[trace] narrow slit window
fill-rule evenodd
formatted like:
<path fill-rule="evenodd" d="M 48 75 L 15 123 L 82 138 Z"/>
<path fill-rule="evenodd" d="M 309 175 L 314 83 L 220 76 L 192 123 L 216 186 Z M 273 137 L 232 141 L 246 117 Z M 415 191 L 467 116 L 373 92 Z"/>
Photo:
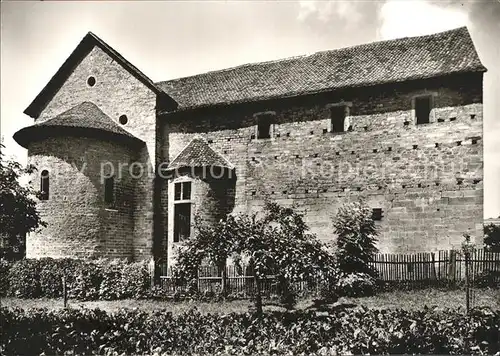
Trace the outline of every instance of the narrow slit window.
<path fill-rule="evenodd" d="M 104 199 L 105 203 L 110 205 L 114 204 L 114 177 L 107 177 L 109 178 L 105 178 L 104 187 Z"/>
<path fill-rule="evenodd" d="M 343 106 L 332 106 L 330 109 L 330 121 L 331 129 L 330 127 L 331 132 L 344 132 L 345 118 L 346 116 L 345 111 L 345 107 Z"/>
<path fill-rule="evenodd" d="M 41 195 L 40 200 L 48 200 L 49 198 L 49 173 L 47 170 L 43 170 L 41 173 L 40 190 Z"/>
<path fill-rule="evenodd" d="M 430 96 L 424 96 L 422 97 L 416 97 L 415 100 L 415 111 L 416 121 L 417 125 L 422 124 L 426 124 L 430 122 L 430 113 L 432 109 L 432 101 Z"/>
<path fill-rule="evenodd" d="M 173 242 L 179 242 L 186 239 L 190 237 L 191 223 L 191 203 L 180 203 L 174 205 L 174 233 Z"/>
<path fill-rule="evenodd" d="M 261 114 L 263 115 L 258 115 L 257 120 L 257 138 L 260 139 L 264 139 L 271 138 L 272 134 L 273 115 L 269 114 Z"/>

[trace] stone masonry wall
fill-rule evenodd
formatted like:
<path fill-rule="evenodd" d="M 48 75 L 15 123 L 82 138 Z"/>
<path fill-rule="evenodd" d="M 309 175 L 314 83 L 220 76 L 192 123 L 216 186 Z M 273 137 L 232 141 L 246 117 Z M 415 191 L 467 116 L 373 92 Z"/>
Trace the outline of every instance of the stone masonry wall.
<path fill-rule="evenodd" d="M 134 182 L 127 172 L 115 176 L 115 204 L 109 205 L 104 202 L 104 183 L 101 177 L 101 161 L 105 160 L 115 164 L 119 162 L 133 162 L 135 154 L 128 147 L 91 138 L 66 137 L 48 139 L 32 143 L 29 147 L 29 162 L 39 168 L 30 178 L 36 189 L 40 189 L 40 175 L 43 170 L 49 171 L 49 199 L 40 201 L 37 206 L 42 218 L 48 225 L 39 233 L 31 233 L 27 239 L 27 258 L 48 257 L 100 257 L 133 258 L 133 218 Z"/>
<path fill-rule="evenodd" d="M 137 163 L 131 170 L 129 166 L 122 165 L 122 171 L 135 171 L 135 190 L 130 202 L 134 208 L 132 223 L 134 228 L 133 249 L 133 259 L 146 259 L 152 257 L 153 229 L 153 195 L 154 167 L 156 163 L 156 95 L 148 88 L 98 47 L 94 47 L 75 69 L 64 84 L 45 108 L 36 122 L 50 119 L 84 101 L 90 101 L 96 104 L 101 110 L 118 123 L 121 115 L 127 115 L 128 122 L 122 127 L 146 143 L 139 153 Z M 87 79 L 91 76 L 95 77 L 96 82 L 94 86 L 88 86 Z"/>
<path fill-rule="evenodd" d="M 195 135 L 203 135 L 222 154 L 236 166 L 236 184 L 235 213 L 260 209 L 267 198 L 303 211 L 312 230 L 323 240 L 334 239 L 331 220 L 338 207 L 348 201 L 365 198 L 371 208 L 383 208 L 383 218 L 378 224 L 381 232 L 379 247 L 381 251 L 397 253 L 427 251 L 457 247 L 461 242 L 463 232 L 477 233 L 483 218 L 483 199 L 482 170 L 483 156 L 482 133 L 482 74 L 468 74 L 361 89 L 355 89 L 300 98 L 287 99 L 165 116 L 161 118 L 164 141 L 161 154 L 165 161 L 172 160 Z M 329 133 L 330 112 L 329 105 L 346 101 L 350 104 L 348 120 L 353 131 L 342 133 Z M 417 125 L 412 104 L 414 96 L 431 94 L 434 102 L 429 124 Z M 275 111 L 274 137 L 270 139 L 255 139 L 256 127 L 255 112 Z"/>

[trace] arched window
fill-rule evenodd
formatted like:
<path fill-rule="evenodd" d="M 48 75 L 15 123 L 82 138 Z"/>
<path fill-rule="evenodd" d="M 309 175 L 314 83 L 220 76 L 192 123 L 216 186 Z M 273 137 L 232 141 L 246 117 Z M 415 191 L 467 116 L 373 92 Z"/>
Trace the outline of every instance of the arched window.
<path fill-rule="evenodd" d="M 48 200 L 49 196 L 49 174 L 48 170 L 44 170 L 41 172 L 40 189 L 41 195 L 40 199 L 43 200 Z"/>
<path fill-rule="evenodd" d="M 114 177 L 107 177 L 109 178 L 105 178 L 104 185 L 104 199 L 105 203 L 109 205 L 113 205 L 114 203 Z"/>

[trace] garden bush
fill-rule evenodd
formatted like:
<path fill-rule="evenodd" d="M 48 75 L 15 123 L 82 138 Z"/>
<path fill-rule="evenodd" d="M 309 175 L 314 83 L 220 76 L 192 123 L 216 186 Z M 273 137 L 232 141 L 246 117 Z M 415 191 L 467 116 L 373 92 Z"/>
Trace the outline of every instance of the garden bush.
<path fill-rule="evenodd" d="M 123 270 L 124 266 L 122 261 L 117 260 L 109 261 L 105 260 L 101 260 L 97 262 L 97 267 L 100 273 L 99 293 L 98 300 L 113 300 L 120 299 L 122 294 L 121 281 L 121 277 Z"/>
<path fill-rule="evenodd" d="M 39 269 L 40 264 L 39 260 L 29 260 L 26 259 L 15 262 L 11 267 L 8 274 L 9 286 L 8 295 L 23 298 L 37 298 L 41 296 L 40 275 L 39 276 L 40 268 Z"/>
<path fill-rule="evenodd" d="M 336 286 L 337 294 L 340 296 L 356 297 L 369 296 L 373 295 L 375 293 L 377 284 L 376 279 L 369 275 L 365 273 L 342 273 L 339 278 Z"/>
<path fill-rule="evenodd" d="M 150 295 L 151 277 L 148 268 L 148 264 L 145 260 L 144 262 L 136 262 L 124 264 L 122 271 L 120 282 L 120 297 L 125 298 L 132 298 L 139 299 L 148 297 Z"/>
<path fill-rule="evenodd" d="M 1 258 L 0 259 L 0 297 L 5 297 L 9 288 L 9 278 L 8 273 L 13 263 L 8 260 Z"/>
<path fill-rule="evenodd" d="M 364 273 L 376 278 L 378 273 L 370 264 L 378 250 L 376 245 L 379 232 L 372 217 L 372 211 L 363 201 L 348 203 L 338 209 L 338 211 L 333 220 L 334 231 L 337 236 L 335 253 L 337 265 L 341 272 L 348 274 L 351 273 Z"/>
<path fill-rule="evenodd" d="M 232 313 L 227 315 L 211 314 L 202 315 L 195 310 L 175 316 L 165 311 L 150 313 L 134 310 L 121 310 L 113 314 L 91 309 L 67 309 L 52 311 L 41 309 L 24 310 L 1 308 L 0 313 L 1 321 L 0 354 L 103 354 L 236 355 L 246 354 L 277 355 L 378 354 L 494 354 L 500 351 L 500 312 L 487 309 L 477 309 L 466 315 L 460 310 L 372 310 L 363 308 L 349 309 L 334 309 L 327 313 L 317 313 L 313 311 L 274 312 L 261 315 Z"/>
<path fill-rule="evenodd" d="M 483 288 L 488 287 L 495 288 L 499 288 L 500 286 L 500 270 L 485 270 L 477 276 L 475 278 L 474 282 L 474 286 Z"/>
<path fill-rule="evenodd" d="M 100 285 L 102 280 L 102 271 L 99 265 L 93 261 L 88 261 L 77 265 L 79 266 L 75 269 L 74 279 L 68 286 L 68 298 L 85 301 L 94 300 L 98 300 L 99 298 Z"/>
<path fill-rule="evenodd" d="M 7 277 L 5 282 L 1 282 L 8 287 L 7 295 L 22 298 L 38 298 L 42 297 L 53 298 L 62 297 L 63 290 L 62 277 L 65 276 L 67 289 L 69 298 L 83 301 L 92 300 L 110 300 L 128 298 L 141 298 L 149 295 L 150 281 L 147 263 L 143 262 L 129 263 L 124 260 L 91 260 L 87 261 L 71 259 L 61 259 L 44 258 L 40 259 L 25 259 L 18 261 L 11 265 L 2 262 L 0 266 Z"/>

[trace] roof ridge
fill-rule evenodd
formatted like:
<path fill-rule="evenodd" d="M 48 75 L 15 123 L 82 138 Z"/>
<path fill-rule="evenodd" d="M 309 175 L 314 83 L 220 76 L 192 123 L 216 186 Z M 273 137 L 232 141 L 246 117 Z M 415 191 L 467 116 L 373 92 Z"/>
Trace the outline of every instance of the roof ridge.
<path fill-rule="evenodd" d="M 257 62 L 249 62 L 230 67 L 220 69 L 216 69 L 191 75 L 155 82 L 153 84 L 164 84 L 170 82 L 174 82 L 214 73 L 222 73 L 247 67 L 254 67 L 276 63 L 291 61 L 296 59 L 312 57 L 321 54 L 344 50 L 351 50 L 366 47 L 378 46 L 393 42 L 394 43 L 405 40 L 420 40 L 429 37 L 434 38 L 452 33 L 465 32 L 469 34 L 468 28 L 464 26 L 459 27 L 439 32 L 430 34 L 414 36 L 409 36 L 363 43 L 350 46 L 341 47 L 330 49 L 316 51 L 312 53 L 293 56 Z"/>
<path fill-rule="evenodd" d="M 216 155 L 217 159 L 221 159 L 225 163 L 227 168 L 234 169 L 234 165 L 223 155 L 218 151 L 212 148 L 208 142 L 207 139 L 200 135 L 197 135 L 191 139 L 179 152 L 169 163 L 167 170 L 174 169 L 175 165 L 180 163 L 175 161 L 177 161 L 184 157 L 181 156 L 185 155 L 188 150 L 198 142 L 206 146 L 207 149 L 203 150 L 203 154 L 208 154 L 207 150 L 208 151 Z M 182 165 L 182 161 L 180 162 Z"/>
<path fill-rule="evenodd" d="M 146 75 L 123 56 L 116 50 L 92 32 L 90 30 L 80 41 L 79 43 L 31 103 L 24 111 L 24 113 L 34 118 L 38 117 L 43 109 L 64 84 L 72 71 L 79 65 L 81 60 L 89 54 L 92 49 L 96 46 L 99 48 L 114 60 L 128 72 L 157 95 L 161 95 L 162 99 L 168 102 L 168 106 L 177 107 L 177 103 L 166 93 L 159 87 Z"/>

